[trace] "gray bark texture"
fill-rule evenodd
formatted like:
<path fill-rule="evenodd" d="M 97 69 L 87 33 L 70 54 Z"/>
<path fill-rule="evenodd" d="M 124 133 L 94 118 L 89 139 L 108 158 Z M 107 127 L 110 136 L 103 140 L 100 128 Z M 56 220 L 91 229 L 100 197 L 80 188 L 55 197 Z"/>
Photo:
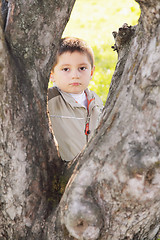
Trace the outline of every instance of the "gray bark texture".
<path fill-rule="evenodd" d="M 0 79 L 0 93 L 1 97 L 0 112 L 0 135 L 1 139 L 0 158 L 0 229 L 0 240 L 35 239 L 47 239 L 43 234 L 44 228 L 44 224 L 50 213 L 54 209 L 62 194 L 62 183 L 60 187 L 60 177 L 65 167 L 63 162 L 58 158 L 57 152 L 51 132 L 49 129 L 47 109 L 47 90 L 50 71 L 53 62 L 57 44 L 68 20 L 75 0 L 49 0 L 45 1 L 33 0 L 11 0 L 2 2 L 3 19 L 1 20 L 0 67 L 1 74 Z"/>
<path fill-rule="evenodd" d="M 118 62 L 113 76 L 109 93 L 104 109 L 101 122 L 94 136 L 86 148 L 74 162 L 67 166 L 64 162 L 59 159 L 48 122 L 47 107 L 47 88 L 49 75 L 58 42 L 69 17 L 74 1 L 70 0 L 27 1 L 13 0 L 4 5 L 0 33 L 0 88 L 1 98 L 0 111 L 0 134 L 1 138 L 0 159 L 0 240 L 123 240 L 157 240 L 160 230 L 160 78 L 160 0 L 137 0 L 141 8 L 141 15 L 138 25 L 133 27 L 124 24 L 117 32 L 113 32 L 115 44 L 112 48 L 118 52 Z"/>

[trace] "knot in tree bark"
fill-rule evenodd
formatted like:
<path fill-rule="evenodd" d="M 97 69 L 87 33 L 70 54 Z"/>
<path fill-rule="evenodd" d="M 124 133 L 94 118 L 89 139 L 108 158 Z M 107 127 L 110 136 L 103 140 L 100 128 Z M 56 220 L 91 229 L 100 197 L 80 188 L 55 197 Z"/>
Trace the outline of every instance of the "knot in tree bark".
<path fill-rule="evenodd" d="M 95 240 L 99 238 L 101 227 L 102 229 L 102 220 L 101 213 L 99 207 L 95 204 L 91 202 L 87 201 L 81 201 L 77 202 L 73 202 L 69 205 L 64 218 L 65 225 L 70 234 L 77 239 L 90 240 Z"/>
<path fill-rule="evenodd" d="M 71 182 L 68 186 L 61 202 L 60 220 L 63 227 L 65 224 L 65 226 L 70 235 L 75 238 L 79 240 L 95 240 L 99 238 L 103 224 L 103 218 L 100 206 L 98 204 L 95 196 L 93 179 L 96 174 L 97 168 L 97 164 L 89 164 L 90 171 L 85 172 L 85 176 L 83 171 L 77 175 L 73 178 L 75 183 L 72 186 Z"/>
<path fill-rule="evenodd" d="M 113 50 L 118 52 L 116 53 L 120 53 L 119 52 L 125 45 L 129 43 L 131 39 L 134 34 L 135 30 L 135 27 L 131 26 L 127 26 L 129 25 L 126 23 L 124 23 L 122 27 L 119 28 L 118 32 L 115 31 L 113 32 L 112 33 L 115 40 L 115 43 L 113 47 L 112 45 Z"/>

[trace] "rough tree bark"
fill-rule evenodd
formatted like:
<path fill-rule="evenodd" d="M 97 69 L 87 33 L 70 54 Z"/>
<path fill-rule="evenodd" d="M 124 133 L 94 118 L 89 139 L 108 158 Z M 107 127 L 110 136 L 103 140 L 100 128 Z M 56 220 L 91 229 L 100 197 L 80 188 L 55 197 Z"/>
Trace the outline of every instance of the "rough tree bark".
<path fill-rule="evenodd" d="M 0 180 L 1 184 L 0 239 L 55 240 L 83 239 L 88 240 L 111 240 L 124 239 L 133 240 L 156 239 L 160 230 L 160 129 L 159 113 L 160 109 L 160 72 L 159 68 L 160 56 L 160 0 L 137 0 L 141 8 L 141 17 L 137 26 L 133 28 L 126 25 L 119 29 L 118 34 L 114 32 L 115 42 L 114 49 L 118 51 L 119 58 L 112 81 L 110 90 L 103 114 L 101 123 L 94 137 L 85 150 L 73 164 L 76 165 L 59 205 L 55 210 L 60 196 L 63 191 L 65 174 L 61 177 L 62 170 L 66 172 L 64 163 L 58 158 L 51 134 L 49 130 L 46 110 L 47 100 L 47 86 L 49 73 L 58 42 L 67 21 L 74 2 L 70 0 L 26 1 L 9 1 L 9 9 L 7 16 L 2 24 L 0 51 L 0 81 L 1 103 L 0 107 L 1 123 L 1 145 Z"/>
<path fill-rule="evenodd" d="M 159 67 L 160 61 L 160 0 L 137 0 L 141 8 L 141 15 L 139 23 L 136 27 L 128 27 L 126 23 L 121 29 L 120 27 L 118 34 L 114 32 L 116 42 L 114 48 L 118 53 L 119 60 L 113 77 L 109 94 L 105 107 L 101 124 L 96 135 L 89 144 L 79 160 L 74 173 L 67 186 L 58 209 L 56 224 L 61 227 L 56 235 L 56 239 L 72 239 L 69 234 L 75 239 L 96 240 L 115 240 L 119 239 L 138 240 L 150 240 L 157 239 L 160 228 L 160 118 L 160 71 Z"/>
<path fill-rule="evenodd" d="M 68 20 L 75 0 L 50 0 L 46 1 L 30 0 L 26 1 L 18 0 L 9 0 L 7 5 L 6 1 L 2 1 L 3 17 L 3 22 L 1 19 L 1 42 L 0 46 L 1 62 L 0 69 L 1 73 L 0 84 L 0 93 L 1 97 L 0 114 L 1 123 L 0 134 L 1 139 L 0 158 L 0 179 L 1 187 L 0 194 L 1 198 L 0 205 L 0 239 L 6 240 L 27 239 L 43 239 L 43 225 L 49 213 L 58 202 L 62 191 L 59 186 L 59 176 L 64 167 L 64 163 L 58 158 L 56 149 L 48 126 L 47 105 L 47 94 L 48 80 L 57 44 Z"/>

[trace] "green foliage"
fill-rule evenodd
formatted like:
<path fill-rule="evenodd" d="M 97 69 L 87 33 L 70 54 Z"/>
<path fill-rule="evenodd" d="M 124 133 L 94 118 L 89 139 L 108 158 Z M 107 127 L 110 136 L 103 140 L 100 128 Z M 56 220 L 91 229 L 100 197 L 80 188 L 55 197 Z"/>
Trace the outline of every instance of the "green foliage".
<path fill-rule="evenodd" d="M 94 51 L 95 57 L 95 62 L 96 68 L 93 79 L 90 83 L 90 89 L 96 92 L 101 98 L 103 102 L 105 102 L 111 80 L 115 67 L 117 59 L 117 55 L 111 48 L 112 45 L 114 45 L 114 40 L 112 34 L 113 31 L 117 31 L 124 23 L 128 23 L 130 25 L 136 25 L 140 14 L 139 5 L 133 0 L 123 0 L 119 1 L 115 0 L 110 1 L 102 0 L 76 0 L 70 19 L 67 25 L 63 34 L 63 37 L 68 36 L 72 36 L 81 38 L 85 40 L 90 44 Z"/>
<path fill-rule="evenodd" d="M 89 87 L 90 89 L 95 91 L 101 98 L 104 103 L 106 101 L 106 97 L 108 93 L 111 80 L 112 76 L 114 72 L 115 65 L 117 57 L 117 55 L 116 54 L 112 52 L 110 45 L 103 43 L 105 44 L 97 45 L 92 47 L 95 55 L 95 63 L 96 67 L 93 80 L 90 81 L 90 85 Z"/>

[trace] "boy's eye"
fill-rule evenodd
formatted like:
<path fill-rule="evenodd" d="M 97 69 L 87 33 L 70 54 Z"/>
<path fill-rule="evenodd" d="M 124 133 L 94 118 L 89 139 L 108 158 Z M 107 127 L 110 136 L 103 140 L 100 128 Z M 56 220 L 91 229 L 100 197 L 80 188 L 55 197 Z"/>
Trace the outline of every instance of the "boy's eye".
<path fill-rule="evenodd" d="M 69 68 L 63 68 L 62 71 L 68 72 L 69 70 Z"/>
<path fill-rule="evenodd" d="M 80 70 L 84 71 L 85 70 L 88 68 L 84 67 L 80 67 Z"/>

